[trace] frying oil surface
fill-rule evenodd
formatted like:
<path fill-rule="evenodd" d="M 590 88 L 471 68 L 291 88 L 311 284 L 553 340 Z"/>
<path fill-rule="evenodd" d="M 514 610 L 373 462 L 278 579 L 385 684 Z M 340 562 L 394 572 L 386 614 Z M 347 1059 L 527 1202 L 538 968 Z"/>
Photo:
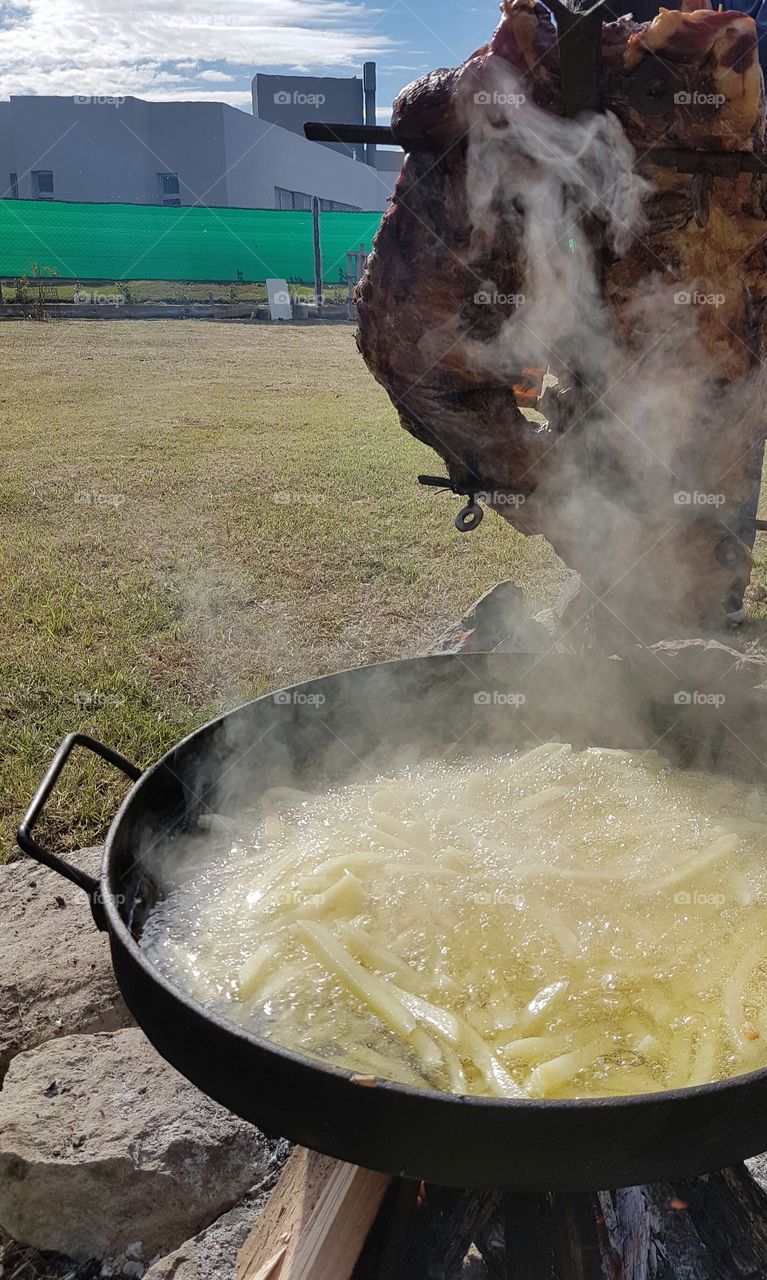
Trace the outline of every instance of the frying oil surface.
<path fill-rule="evenodd" d="M 767 802 L 761 794 L 724 777 L 681 771 L 655 755 L 546 744 L 525 753 L 457 763 L 421 765 L 405 773 L 314 795 L 278 788 L 234 820 L 213 818 L 208 831 L 174 840 L 165 848 L 166 896 L 150 913 L 141 942 L 158 969 L 204 1004 L 278 1044 L 364 1074 L 463 1093 L 562 1098 L 639 1093 L 698 1084 L 767 1066 Z"/>

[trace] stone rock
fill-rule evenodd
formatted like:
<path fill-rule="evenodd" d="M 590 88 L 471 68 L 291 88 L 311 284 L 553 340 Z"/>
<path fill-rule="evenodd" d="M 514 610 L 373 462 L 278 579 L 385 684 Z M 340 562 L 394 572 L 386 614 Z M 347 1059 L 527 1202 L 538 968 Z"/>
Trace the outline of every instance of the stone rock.
<path fill-rule="evenodd" d="M 762 1154 L 745 1161 L 745 1165 L 751 1175 L 765 1193 L 767 1193 L 767 1154 Z"/>
<path fill-rule="evenodd" d="M 488 1280 L 489 1274 L 481 1257 L 473 1244 L 463 1263 L 463 1267 L 461 1273 L 461 1280 Z"/>
<path fill-rule="evenodd" d="M 236 1206 L 178 1249 L 155 1262 L 145 1274 L 144 1280 L 214 1280 L 229 1280 L 233 1277 L 238 1253 L 276 1184 L 280 1172 L 292 1149 L 287 1141 L 281 1140 L 275 1146 L 271 1154 L 268 1173 L 259 1185 L 252 1189 Z"/>
<path fill-rule="evenodd" d="M 485 652 L 544 652 L 550 648 L 550 638 L 546 629 L 532 619 L 525 605 L 523 591 L 511 582 L 506 581 L 498 584 L 483 595 L 460 621 L 442 636 L 428 651 L 434 654 Z"/>
<path fill-rule="evenodd" d="M 63 1037 L 15 1057 L 0 1095 L 0 1229 L 18 1242 L 83 1260 L 93 1258 L 117 1262 L 126 1257 L 144 1263 L 170 1252 L 229 1210 L 264 1175 L 273 1146 L 255 1129 L 200 1093 L 158 1055 L 140 1030 L 132 1028 L 109 1033 Z"/>
<path fill-rule="evenodd" d="M 15 1054 L 33 1048 L 54 1036 L 114 1030 L 131 1025 L 132 1019 L 120 996 L 112 971 L 107 937 L 95 927 L 86 895 L 75 886 L 41 865 L 26 858 L 0 868 L 0 917 L 3 944 L 0 953 L 0 1082 Z M 73 859 L 80 868 L 95 876 L 100 872 L 101 849 L 79 851 Z"/>

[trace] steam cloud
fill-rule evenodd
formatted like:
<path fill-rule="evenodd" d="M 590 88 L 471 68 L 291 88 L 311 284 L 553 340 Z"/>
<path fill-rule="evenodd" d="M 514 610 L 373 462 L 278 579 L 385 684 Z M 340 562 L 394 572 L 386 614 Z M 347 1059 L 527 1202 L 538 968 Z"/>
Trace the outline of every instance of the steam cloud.
<path fill-rule="evenodd" d="M 494 507 L 525 532 L 545 532 L 565 560 L 583 572 L 587 589 L 580 610 L 602 597 L 622 645 L 685 631 L 693 617 L 699 624 L 722 623 L 729 600 L 736 600 L 747 582 L 751 559 L 740 541 L 736 512 L 752 491 L 763 433 L 764 371 L 744 337 L 749 305 L 736 253 L 724 279 L 682 279 L 644 243 L 654 186 L 635 170 L 635 154 L 614 114 L 568 120 L 538 108 L 507 61 L 490 55 L 482 71 L 482 91 L 463 94 L 467 128 L 466 203 L 472 229 L 468 263 L 482 273 L 494 245 L 516 245 L 514 278 L 508 275 L 508 253 L 499 255 L 504 279 L 479 278 L 477 299 L 507 312 L 494 334 L 467 332 L 463 317 L 456 316 L 425 335 L 425 349 L 437 353 L 456 346 L 470 369 L 511 385 L 524 367 L 550 368 L 554 383 L 543 407 L 548 420 L 535 465 L 517 480 L 535 491 L 521 508 L 500 500 Z M 721 254 L 700 252 L 700 262 L 721 272 Z"/>

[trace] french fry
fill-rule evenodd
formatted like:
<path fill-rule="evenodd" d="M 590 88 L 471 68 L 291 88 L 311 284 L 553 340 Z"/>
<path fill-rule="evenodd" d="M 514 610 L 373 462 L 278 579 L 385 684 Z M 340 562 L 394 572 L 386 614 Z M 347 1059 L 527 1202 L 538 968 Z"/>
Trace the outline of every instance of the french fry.
<path fill-rule="evenodd" d="M 508 1098 L 613 1095 L 695 1085 L 767 1064 L 767 864 L 762 846 L 767 829 L 767 794 L 734 779 L 677 769 L 658 753 L 547 742 L 509 756 L 460 757 L 420 763 L 417 753 L 403 754 L 399 777 L 381 754 L 386 775 L 313 794 L 299 786 L 274 788 L 227 821 L 170 841 L 161 862 L 167 879 L 141 941 L 166 975 L 198 999 L 260 1035 L 370 1077 Z"/>

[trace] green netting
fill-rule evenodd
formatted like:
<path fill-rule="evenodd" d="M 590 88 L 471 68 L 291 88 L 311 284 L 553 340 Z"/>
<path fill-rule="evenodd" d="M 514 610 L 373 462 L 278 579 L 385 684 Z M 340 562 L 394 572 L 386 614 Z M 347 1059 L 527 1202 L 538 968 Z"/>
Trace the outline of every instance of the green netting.
<path fill-rule="evenodd" d="M 310 284 L 314 278 L 312 215 L 308 212 L 29 201 L 0 200 L 0 277 L 32 275 L 32 264 L 65 278 L 85 280 L 171 280 L 225 282 L 236 281 L 257 282 L 272 277 Z M 381 213 L 322 213 L 321 220 L 324 283 L 338 283 L 340 270 L 345 277 L 347 250 L 370 247 Z"/>

